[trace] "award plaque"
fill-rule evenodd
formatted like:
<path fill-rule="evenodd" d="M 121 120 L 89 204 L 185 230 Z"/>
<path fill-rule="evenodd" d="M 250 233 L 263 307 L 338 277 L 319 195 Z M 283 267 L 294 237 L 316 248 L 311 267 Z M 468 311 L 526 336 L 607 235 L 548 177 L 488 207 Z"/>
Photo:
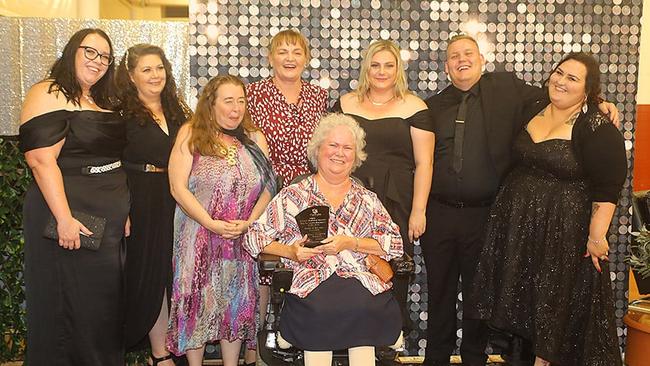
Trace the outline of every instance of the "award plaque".
<path fill-rule="evenodd" d="M 296 220 L 301 233 L 303 236 L 307 236 L 307 242 L 303 245 L 306 247 L 313 248 L 321 244 L 320 242 L 328 237 L 329 207 L 327 206 L 313 206 L 305 209 L 296 216 Z"/>

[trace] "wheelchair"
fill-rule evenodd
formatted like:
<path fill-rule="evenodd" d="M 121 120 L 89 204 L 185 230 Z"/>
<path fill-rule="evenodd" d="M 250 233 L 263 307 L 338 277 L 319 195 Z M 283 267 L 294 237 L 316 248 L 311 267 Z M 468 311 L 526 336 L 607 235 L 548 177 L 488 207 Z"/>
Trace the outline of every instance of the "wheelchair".
<path fill-rule="evenodd" d="M 293 365 L 300 366 L 304 365 L 303 351 L 292 346 L 281 340 L 279 331 L 280 315 L 283 306 L 285 294 L 290 288 L 294 271 L 284 266 L 279 257 L 275 256 L 262 254 L 259 259 L 260 275 L 265 274 L 270 275 L 272 279 L 270 289 L 270 298 L 266 318 L 262 322 L 258 335 L 259 356 L 268 366 L 286 366 Z M 399 281 L 406 286 L 411 281 L 414 271 L 414 263 L 411 257 L 405 253 L 404 257 L 392 260 L 391 265 L 394 273 L 393 282 Z M 395 365 L 399 364 L 396 360 L 400 350 L 377 348 L 376 353 L 377 363 L 381 365 Z M 347 366 L 347 350 L 339 350 L 333 352 L 332 362 L 334 366 Z"/>

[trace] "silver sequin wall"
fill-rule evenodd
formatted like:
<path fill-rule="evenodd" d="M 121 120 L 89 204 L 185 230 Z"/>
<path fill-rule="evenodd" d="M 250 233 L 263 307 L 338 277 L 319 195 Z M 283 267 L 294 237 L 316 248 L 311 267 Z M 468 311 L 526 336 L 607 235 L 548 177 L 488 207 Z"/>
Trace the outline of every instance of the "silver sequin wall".
<path fill-rule="evenodd" d="M 235 74 L 250 82 L 268 77 L 271 73 L 267 57 L 267 48 L 273 35 L 283 28 L 296 28 L 310 41 L 312 61 L 302 77 L 329 90 L 332 101 L 356 86 L 363 51 L 373 39 L 393 39 L 402 49 L 402 57 L 406 62 L 410 88 L 424 99 L 449 85 L 443 64 L 447 40 L 457 32 L 475 35 L 487 60 L 486 71 L 512 71 L 528 82 L 540 85 L 563 55 L 571 51 L 590 51 L 600 60 L 606 99 L 616 103 L 622 114 L 622 128 L 626 142 L 630 170 L 610 232 L 612 282 L 615 293 L 615 309 L 621 346 L 627 334 L 621 321 L 627 306 L 627 268 L 624 262 L 629 239 L 632 151 L 635 114 L 642 0 L 557 0 L 499 1 L 489 0 L 452 1 L 340 0 L 240 0 L 236 2 L 224 0 L 195 0 L 190 4 L 190 83 L 193 98 L 210 78 L 221 73 Z M 420 248 L 416 247 L 417 276 L 410 290 L 410 316 L 415 328 L 409 336 L 409 353 L 423 355 L 425 345 L 426 319 L 437 314 L 427 314 L 425 272 Z"/>
<path fill-rule="evenodd" d="M 0 63 L 2 69 L 0 79 L 0 136 L 17 135 L 20 111 L 25 94 L 33 84 L 45 78 L 50 67 L 62 51 L 69 38 L 79 29 L 90 27 L 103 29 L 110 37 L 115 50 L 116 62 L 120 62 L 127 48 L 138 43 L 150 43 L 161 47 L 172 65 L 173 72 L 179 90 L 185 91 L 184 98 L 189 99 L 189 74 L 188 23 L 117 20 L 88 20 L 0 17 L 0 33 L 3 37 L 0 41 Z"/>

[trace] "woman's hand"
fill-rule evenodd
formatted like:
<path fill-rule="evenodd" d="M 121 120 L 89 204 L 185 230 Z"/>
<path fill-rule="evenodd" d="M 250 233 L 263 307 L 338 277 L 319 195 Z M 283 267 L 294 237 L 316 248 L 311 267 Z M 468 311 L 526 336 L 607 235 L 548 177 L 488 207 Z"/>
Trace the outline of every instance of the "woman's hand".
<path fill-rule="evenodd" d="M 130 214 L 127 218 L 124 229 L 124 235 L 125 237 L 129 237 L 131 232 L 131 225 Z"/>
<path fill-rule="evenodd" d="M 327 255 L 335 255 L 342 251 L 347 249 L 351 250 L 355 248 L 356 244 L 356 238 L 343 235 L 337 235 L 335 236 L 329 237 L 321 241 L 322 245 L 319 245 L 317 248 Z"/>
<path fill-rule="evenodd" d="M 609 247 L 608 241 L 604 238 L 600 240 L 596 240 L 588 239 L 587 244 L 587 250 L 584 257 L 588 257 L 591 256 L 591 259 L 594 266 L 598 271 L 598 272 L 602 272 L 599 260 L 605 261 L 609 261 L 608 257 Z"/>
<path fill-rule="evenodd" d="M 320 248 L 323 246 L 315 248 L 308 248 L 303 246 L 307 240 L 307 236 L 303 236 L 300 240 L 291 244 L 291 250 L 293 254 L 293 258 L 290 258 L 298 262 L 302 262 L 307 260 L 323 252 Z"/>
<path fill-rule="evenodd" d="M 57 222 L 57 232 L 59 239 L 58 241 L 60 246 L 66 249 L 72 250 L 80 248 L 80 235 L 91 236 L 93 233 L 80 222 L 72 216 L 70 216 Z"/>
<path fill-rule="evenodd" d="M 408 233 L 409 239 L 412 242 L 419 239 L 422 236 L 426 229 L 426 217 L 424 213 L 425 212 L 412 210 L 409 219 Z"/>
<path fill-rule="evenodd" d="M 610 121 L 611 122 L 618 128 L 620 128 L 620 122 L 619 111 L 615 104 L 609 102 L 603 101 L 598 106 L 600 110 L 603 114 L 607 115 Z"/>
<path fill-rule="evenodd" d="M 246 220 L 227 220 L 227 222 L 235 225 L 234 231 L 238 233 L 238 237 L 239 236 L 245 233 L 248 229 L 251 223 L 252 222 L 250 222 Z"/>
<path fill-rule="evenodd" d="M 235 239 L 241 235 L 240 231 L 238 228 L 236 223 L 232 223 L 227 221 L 219 220 L 215 220 L 213 219 L 210 226 L 207 229 L 221 236 L 226 239 Z"/>

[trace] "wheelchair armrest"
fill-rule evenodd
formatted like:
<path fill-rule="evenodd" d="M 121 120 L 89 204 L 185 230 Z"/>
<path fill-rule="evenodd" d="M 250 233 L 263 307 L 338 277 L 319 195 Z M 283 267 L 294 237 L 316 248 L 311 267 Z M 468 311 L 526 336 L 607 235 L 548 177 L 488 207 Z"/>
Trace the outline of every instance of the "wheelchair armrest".
<path fill-rule="evenodd" d="M 405 252 L 401 258 L 395 258 L 390 261 L 391 266 L 395 275 L 405 276 L 409 276 L 414 273 L 415 267 L 414 261 L 412 257 Z"/>
<path fill-rule="evenodd" d="M 283 266 L 281 262 L 280 257 L 275 255 L 262 253 L 258 257 L 258 262 L 260 274 L 272 274 L 275 269 L 279 267 Z"/>

